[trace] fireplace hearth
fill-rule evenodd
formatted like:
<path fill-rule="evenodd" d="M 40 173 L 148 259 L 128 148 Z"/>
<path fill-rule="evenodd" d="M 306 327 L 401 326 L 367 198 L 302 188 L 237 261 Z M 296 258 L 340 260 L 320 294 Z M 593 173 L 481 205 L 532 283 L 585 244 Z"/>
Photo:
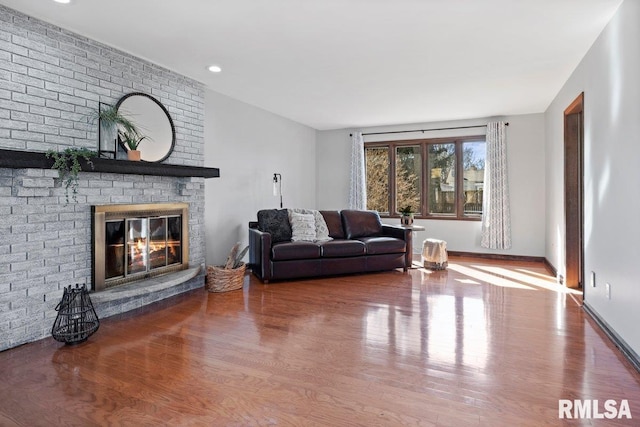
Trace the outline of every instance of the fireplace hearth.
<path fill-rule="evenodd" d="M 99 291 L 127 283 L 188 268 L 188 203 L 164 203 L 162 204 L 115 205 L 92 206 L 93 234 L 92 239 L 93 253 L 93 291 Z"/>

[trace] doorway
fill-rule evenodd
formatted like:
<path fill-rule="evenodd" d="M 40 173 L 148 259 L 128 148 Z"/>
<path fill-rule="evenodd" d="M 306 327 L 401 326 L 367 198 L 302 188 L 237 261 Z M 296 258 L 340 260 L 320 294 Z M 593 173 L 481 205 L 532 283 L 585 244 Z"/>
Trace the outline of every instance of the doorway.
<path fill-rule="evenodd" d="M 583 231 L 583 170 L 584 122 L 583 118 L 584 98 L 583 92 L 564 110 L 564 167 L 565 231 L 565 263 L 566 267 L 565 278 L 565 286 L 572 288 L 584 289 L 584 279 L 583 262 L 584 258 Z"/>

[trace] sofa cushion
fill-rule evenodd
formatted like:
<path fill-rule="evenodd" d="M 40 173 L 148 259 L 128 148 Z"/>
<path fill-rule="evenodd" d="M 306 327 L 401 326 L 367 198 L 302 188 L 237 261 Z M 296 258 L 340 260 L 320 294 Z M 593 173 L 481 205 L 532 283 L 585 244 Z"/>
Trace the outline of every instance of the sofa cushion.
<path fill-rule="evenodd" d="M 289 212 L 289 216 L 292 233 L 291 241 L 305 241 L 312 242 L 316 240 L 316 232 L 315 219 L 313 214 L 305 214 L 293 212 Z"/>
<path fill-rule="evenodd" d="M 320 258 L 321 251 L 319 245 L 311 242 L 281 242 L 273 245 L 271 251 L 271 257 L 272 261 L 308 259 Z"/>
<path fill-rule="evenodd" d="M 367 253 L 369 255 L 397 253 L 404 253 L 406 250 L 406 242 L 403 240 L 391 237 L 378 236 L 380 237 L 364 237 L 356 239 L 365 244 Z"/>
<path fill-rule="evenodd" d="M 362 256 L 366 254 L 365 244 L 363 242 L 356 240 L 338 240 L 340 239 L 327 242 L 321 244 L 321 257 L 326 258 L 348 257 L 357 256 Z"/>
<path fill-rule="evenodd" d="M 329 237 L 336 239 L 344 239 L 345 237 L 341 216 L 339 211 L 320 211 L 325 221 L 328 228 L 328 233 Z"/>
<path fill-rule="evenodd" d="M 280 210 L 274 209 L 270 209 L 268 210 L 261 210 L 257 212 L 258 224 L 258 230 L 265 232 L 270 233 L 273 243 L 285 241 L 290 241 L 292 236 L 292 232 L 289 221 L 288 212 L 285 208 Z"/>
<path fill-rule="evenodd" d="M 290 223 L 292 224 L 292 213 L 305 214 L 310 214 L 314 216 L 315 222 L 315 237 L 314 241 L 319 242 L 328 241 L 333 239 L 329 235 L 329 230 L 327 226 L 326 222 L 320 211 L 316 210 L 299 208 L 289 208 L 288 210 Z"/>
<path fill-rule="evenodd" d="M 381 221 L 378 213 L 374 211 L 350 210 L 343 210 L 341 212 L 345 234 L 347 239 L 352 239 L 361 237 L 376 236 L 381 235 L 383 230 Z"/>

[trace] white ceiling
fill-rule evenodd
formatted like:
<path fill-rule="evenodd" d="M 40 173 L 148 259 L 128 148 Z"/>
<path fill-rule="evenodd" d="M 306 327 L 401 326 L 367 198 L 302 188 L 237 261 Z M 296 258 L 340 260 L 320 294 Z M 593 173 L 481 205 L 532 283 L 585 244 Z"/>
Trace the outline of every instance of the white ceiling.
<path fill-rule="evenodd" d="M 178 0 L 73 0 L 66 6 L 50 0 L 0 0 L 2 4 L 143 58 L 197 80 L 213 90 L 320 130 L 437 121 L 541 112 L 545 110 L 623 0 Z M 223 73 L 213 74 L 206 70 L 211 63 L 221 65 Z"/>

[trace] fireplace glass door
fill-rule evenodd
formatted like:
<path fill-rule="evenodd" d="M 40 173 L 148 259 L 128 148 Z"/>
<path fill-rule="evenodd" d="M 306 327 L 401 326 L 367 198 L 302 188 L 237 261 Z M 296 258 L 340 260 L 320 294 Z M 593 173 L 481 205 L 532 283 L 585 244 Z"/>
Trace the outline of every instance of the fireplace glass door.
<path fill-rule="evenodd" d="M 149 220 L 149 261 L 151 269 L 165 266 L 167 258 L 167 218 L 154 218 Z"/>
<path fill-rule="evenodd" d="M 124 262 L 124 256 L 125 252 L 124 248 L 125 226 L 125 220 L 117 220 L 113 221 L 105 221 L 105 242 L 106 246 L 105 255 L 105 279 L 109 279 L 119 277 L 123 277 L 125 273 Z"/>
<path fill-rule="evenodd" d="M 189 212 L 187 203 L 154 203 L 152 204 L 114 205 L 92 206 L 92 236 L 93 266 L 92 270 L 93 290 L 99 291 L 148 278 L 179 271 L 189 268 L 189 228 L 188 224 Z"/>
<path fill-rule="evenodd" d="M 167 219 L 167 265 L 178 264 L 182 263 L 182 232 L 181 228 L 182 220 L 180 216 L 169 216 Z"/>
<path fill-rule="evenodd" d="M 148 226 L 149 220 L 146 218 L 126 219 L 127 229 L 127 274 L 134 274 L 148 271 L 149 265 L 148 242 Z"/>
<path fill-rule="evenodd" d="M 105 279 L 111 279 L 147 273 L 155 269 L 182 263 L 182 238 L 181 227 L 182 219 L 180 215 L 170 215 L 170 216 L 136 218 L 130 218 L 118 220 L 109 220 L 105 222 Z"/>

